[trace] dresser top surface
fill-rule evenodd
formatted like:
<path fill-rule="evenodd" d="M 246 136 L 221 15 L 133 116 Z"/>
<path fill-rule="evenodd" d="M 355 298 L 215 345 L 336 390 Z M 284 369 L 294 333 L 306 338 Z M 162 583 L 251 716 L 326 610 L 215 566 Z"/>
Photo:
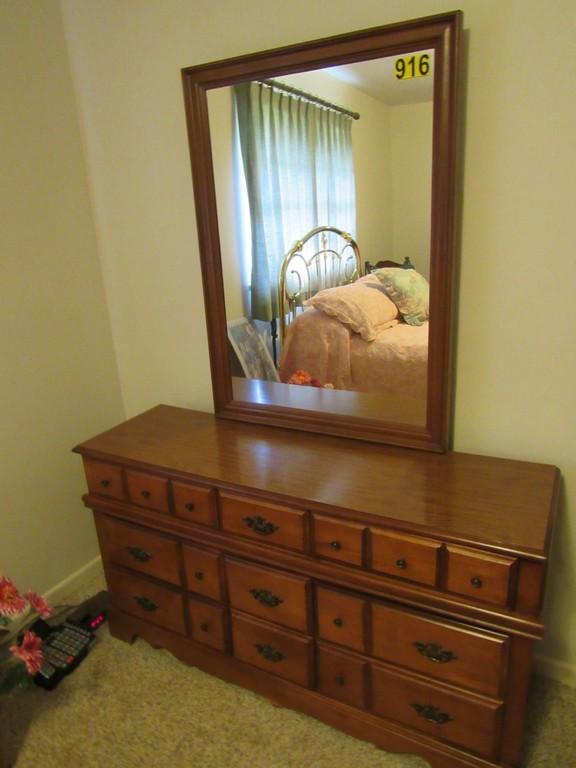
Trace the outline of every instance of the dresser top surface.
<path fill-rule="evenodd" d="M 545 555 L 549 544 L 551 520 L 556 504 L 559 479 L 558 469 L 549 465 L 457 453 L 438 454 L 221 419 L 207 413 L 160 405 L 78 445 L 75 451 L 96 458 L 118 460 L 193 476 L 229 488 L 256 490 L 302 503 L 311 502 L 380 518 L 382 523 L 403 529 L 440 534 L 448 532 L 454 537 L 536 555 Z"/>

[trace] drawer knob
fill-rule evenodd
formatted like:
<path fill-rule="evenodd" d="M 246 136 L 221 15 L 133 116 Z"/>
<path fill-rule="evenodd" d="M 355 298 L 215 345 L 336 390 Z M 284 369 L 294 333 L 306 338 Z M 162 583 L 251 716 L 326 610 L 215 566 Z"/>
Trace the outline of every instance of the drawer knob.
<path fill-rule="evenodd" d="M 200 630 L 203 632 L 208 632 L 209 630 L 209 625 L 206 623 L 202 623 L 200 626 Z"/>
<path fill-rule="evenodd" d="M 280 528 L 280 527 L 260 516 L 252 517 L 248 516 L 243 518 L 243 522 L 256 533 L 263 535 L 271 535 Z"/>
<path fill-rule="evenodd" d="M 194 510 L 195 506 L 192 502 L 188 502 L 184 504 L 186 510 L 190 511 L 190 512 Z"/>
<path fill-rule="evenodd" d="M 481 578 L 477 577 L 473 577 L 471 580 L 471 584 L 473 587 L 478 589 L 481 588 L 483 583 Z"/>
<path fill-rule="evenodd" d="M 265 589 L 259 589 L 253 588 L 248 591 L 255 599 L 263 605 L 270 607 L 275 607 L 284 602 L 284 600 L 270 591 Z"/>
<path fill-rule="evenodd" d="M 100 485 L 105 488 L 108 488 L 111 484 L 110 480 L 106 479 L 104 479 L 100 481 Z"/>
<path fill-rule="evenodd" d="M 279 662 L 286 658 L 284 654 L 280 651 L 272 646 L 267 644 L 256 643 L 254 646 L 259 654 L 264 658 L 269 661 L 274 662 Z"/>
<path fill-rule="evenodd" d="M 335 540 L 330 543 L 331 548 L 338 551 L 339 550 L 343 547 L 342 546 L 340 542 L 336 540 Z"/>
<path fill-rule="evenodd" d="M 134 599 L 139 604 L 142 609 L 148 612 L 153 612 L 158 609 L 158 605 L 148 598 L 144 596 L 135 596 Z"/>
<path fill-rule="evenodd" d="M 204 575 L 202 571 L 197 571 L 194 573 L 194 577 L 198 580 L 200 581 L 202 580 Z"/>
<path fill-rule="evenodd" d="M 131 556 L 136 560 L 140 562 L 145 562 L 149 561 L 152 557 L 150 553 L 143 549 L 137 546 L 128 545 L 126 548 Z"/>
<path fill-rule="evenodd" d="M 343 626 L 343 622 L 342 618 L 338 617 L 337 617 L 333 619 L 333 624 L 338 627 L 342 627 Z"/>
<path fill-rule="evenodd" d="M 141 496 L 146 499 L 150 498 L 151 494 L 150 491 L 146 490 L 142 490 L 141 492 Z"/>
<path fill-rule="evenodd" d="M 407 561 L 405 559 L 401 558 L 396 561 L 396 567 L 397 567 L 402 570 L 406 569 L 407 565 Z"/>
<path fill-rule="evenodd" d="M 430 704 L 424 705 L 417 703 L 413 703 L 411 706 L 418 714 L 422 718 L 427 721 L 437 725 L 442 725 L 453 720 L 454 719 L 449 713 L 441 711 L 440 709 Z"/>
<path fill-rule="evenodd" d="M 346 681 L 345 682 L 345 677 L 342 675 L 338 675 L 335 679 L 336 684 L 340 686 L 344 686 Z"/>
<path fill-rule="evenodd" d="M 437 663 L 447 663 L 458 658 L 453 652 L 442 648 L 442 646 L 436 643 L 424 643 L 416 641 L 413 644 L 417 649 L 420 654 L 432 662 Z"/>

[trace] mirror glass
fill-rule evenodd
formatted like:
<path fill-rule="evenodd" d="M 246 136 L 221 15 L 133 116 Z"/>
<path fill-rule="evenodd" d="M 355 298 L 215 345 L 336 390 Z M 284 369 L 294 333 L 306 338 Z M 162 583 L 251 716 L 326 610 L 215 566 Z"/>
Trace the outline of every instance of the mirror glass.
<path fill-rule="evenodd" d="M 216 410 L 222 416 L 435 450 L 445 450 L 448 440 L 448 387 L 455 175 L 457 41 L 461 15 L 457 13 L 188 69 L 183 72 L 188 114 Z"/>

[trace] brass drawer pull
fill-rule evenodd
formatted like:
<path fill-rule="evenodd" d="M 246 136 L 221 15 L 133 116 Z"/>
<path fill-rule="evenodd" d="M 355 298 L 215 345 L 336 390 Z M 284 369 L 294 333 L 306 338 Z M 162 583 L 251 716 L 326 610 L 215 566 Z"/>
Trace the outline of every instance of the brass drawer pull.
<path fill-rule="evenodd" d="M 203 580 L 204 575 L 202 571 L 197 571 L 194 573 L 194 577 L 198 580 L 200 581 Z"/>
<path fill-rule="evenodd" d="M 279 662 L 286 658 L 284 654 L 270 645 L 266 644 L 255 643 L 254 646 L 257 650 L 260 655 L 267 660 L 273 662 Z"/>
<path fill-rule="evenodd" d="M 150 491 L 146 490 L 142 490 L 141 492 L 141 496 L 146 499 L 150 498 L 151 494 Z"/>
<path fill-rule="evenodd" d="M 200 626 L 200 630 L 203 632 L 208 632 L 209 630 L 209 625 L 206 623 L 202 623 Z"/>
<path fill-rule="evenodd" d="M 144 596 L 135 596 L 134 599 L 139 604 L 142 609 L 148 612 L 153 612 L 157 610 L 159 606 L 152 601 L 148 598 Z"/>
<path fill-rule="evenodd" d="M 137 546 L 128 545 L 126 548 L 131 556 L 136 560 L 140 562 L 145 562 L 149 561 L 152 557 L 150 553 L 143 549 Z"/>
<path fill-rule="evenodd" d="M 438 725 L 442 725 L 446 723 L 455 720 L 449 713 L 443 712 L 438 708 L 432 705 L 425 705 L 414 703 L 410 706 L 418 713 L 418 715 L 428 722 Z"/>
<path fill-rule="evenodd" d="M 342 675 L 338 675 L 335 679 L 336 684 L 340 686 L 344 686 L 346 681 L 345 682 L 345 677 Z"/>
<path fill-rule="evenodd" d="M 436 643 L 424 643 L 416 641 L 413 644 L 421 655 L 435 663 L 447 663 L 458 658 L 453 652 L 442 648 L 442 646 Z"/>
<path fill-rule="evenodd" d="M 471 580 L 471 585 L 475 588 L 481 588 L 483 583 L 481 578 L 477 577 L 473 577 Z"/>
<path fill-rule="evenodd" d="M 243 518 L 244 523 L 255 532 L 264 535 L 270 535 L 279 529 L 279 527 L 271 522 L 267 521 L 263 517 L 259 516 L 253 517 L 248 516 Z"/>
<path fill-rule="evenodd" d="M 333 624 L 338 627 L 342 627 L 343 626 L 343 622 L 342 618 L 338 617 L 333 619 Z"/>
<path fill-rule="evenodd" d="M 195 507 L 195 505 L 191 502 L 187 502 L 189 503 L 185 503 L 185 509 L 189 511 L 193 511 Z"/>
<path fill-rule="evenodd" d="M 104 479 L 100 481 L 100 485 L 105 488 L 107 488 L 111 485 L 111 481 L 107 479 Z"/>
<path fill-rule="evenodd" d="M 339 541 L 335 540 L 330 543 L 331 548 L 332 548 L 335 550 L 340 550 L 342 547 L 341 543 Z"/>
<path fill-rule="evenodd" d="M 407 565 L 407 561 L 405 559 L 401 558 L 396 561 L 396 565 L 399 569 L 403 570 L 406 569 Z"/>
<path fill-rule="evenodd" d="M 263 605 L 270 607 L 275 607 L 284 602 L 282 598 L 278 597 L 268 590 L 264 589 L 259 589 L 253 588 L 248 591 L 255 599 Z"/>

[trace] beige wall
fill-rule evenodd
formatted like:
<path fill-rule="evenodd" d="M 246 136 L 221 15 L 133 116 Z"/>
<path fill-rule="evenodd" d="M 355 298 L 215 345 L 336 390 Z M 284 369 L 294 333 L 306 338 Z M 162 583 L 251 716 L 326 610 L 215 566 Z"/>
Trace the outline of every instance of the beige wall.
<path fill-rule="evenodd" d="M 52 2 L 0 3 L 0 92 L 4 105 L 0 126 L 1 209 L 0 244 L 0 362 L 1 442 L 0 571 L 13 578 L 22 589 L 30 588 L 46 592 L 81 569 L 99 554 L 91 514 L 81 504 L 81 494 L 85 491 L 80 458 L 70 452 L 74 444 L 112 425 L 124 415 L 104 294 L 75 102 L 58 4 Z"/>
<path fill-rule="evenodd" d="M 552 10 L 540 0 L 461 0 L 465 16 L 466 88 L 462 241 L 459 289 L 454 446 L 462 450 L 559 464 L 565 479 L 565 497 L 551 578 L 550 629 L 542 653 L 554 660 L 549 670 L 576 675 L 576 625 L 574 609 L 576 582 L 576 535 L 575 531 L 576 457 L 575 403 L 576 357 L 573 352 L 573 293 L 576 282 L 573 149 L 576 103 L 568 94 L 574 76 L 573 31 L 576 21 L 574 0 L 557 0 Z M 362 4 L 333 0 L 327 14 L 324 0 L 220 0 L 166 0 L 141 4 L 132 0 L 61 0 L 86 140 L 97 225 L 123 394 L 129 415 L 161 401 L 209 410 L 211 397 L 201 284 L 179 68 L 257 50 L 453 9 L 453 4 L 436 0 L 366 0 Z M 62 366 L 70 368 L 70 354 L 62 354 Z M 36 403 L 37 393 L 27 393 L 27 403 Z M 55 419 L 54 428 L 61 432 L 63 419 Z M 17 516 L 30 515 L 30 506 Z"/>

